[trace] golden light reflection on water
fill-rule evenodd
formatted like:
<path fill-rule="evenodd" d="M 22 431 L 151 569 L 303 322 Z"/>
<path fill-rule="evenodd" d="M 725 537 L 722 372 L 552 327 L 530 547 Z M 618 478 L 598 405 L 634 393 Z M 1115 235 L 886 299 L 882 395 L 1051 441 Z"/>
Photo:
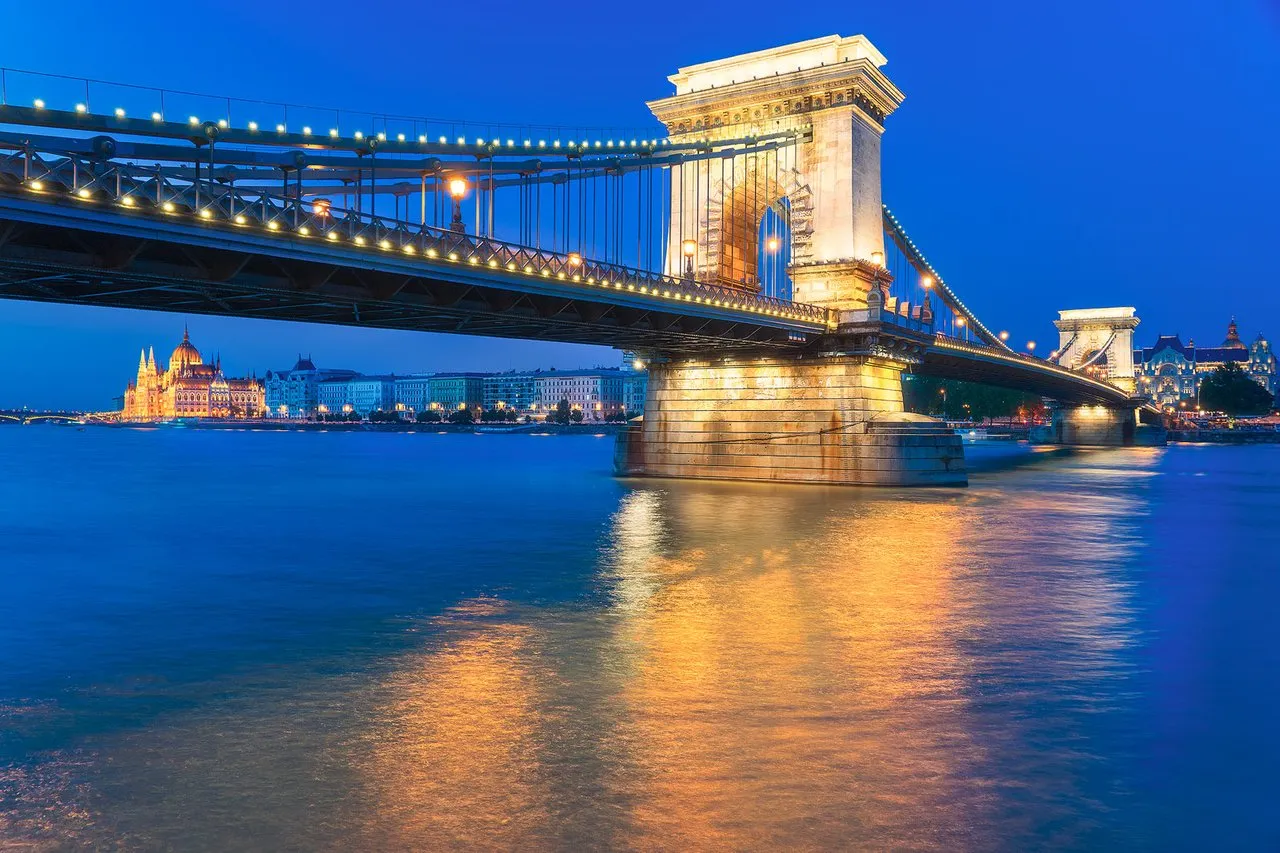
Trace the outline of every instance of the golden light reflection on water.
<path fill-rule="evenodd" d="M 390 693 L 362 774 L 379 799 L 377 826 L 413 846 L 574 846 L 601 842 L 640 849 L 698 848 L 745 849 L 812 839 L 815 846 L 855 838 L 927 846 L 947 843 L 987 803 L 982 787 L 966 783 L 985 756 L 970 736 L 963 689 L 969 663 L 958 645 L 984 628 L 971 591 L 956 591 L 953 574 L 971 561 L 959 529 L 968 514 L 964 497 L 903 504 L 812 490 L 712 484 L 680 484 L 630 491 L 612 522 L 600 576 L 611 606 L 591 616 L 481 603 L 443 617 L 441 647 L 414 657 L 384 685 Z"/>
<path fill-rule="evenodd" d="M 1085 759 L 1072 750 L 1036 751 L 1045 726 L 1056 742 L 1073 743 L 1080 717 L 1043 709 L 1045 700 L 1069 701 L 1089 713 L 1107 709 L 1125 647 L 1134 643 L 1122 573 L 1141 545 L 1129 523 L 1142 504 L 1131 486 L 1145 465 L 1111 469 L 1087 460 L 1083 495 L 1079 468 L 1007 475 L 1002 489 L 910 493 L 709 483 L 662 483 L 629 486 L 602 535 L 597 563 L 582 597 L 525 603 L 518 593 L 465 600 L 419 628 L 421 641 L 366 668 L 287 685 L 287 708 L 277 696 L 167 722 L 114 743 L 105 800 L 118 805 L 94 827 L 145 826 L 149 838 L 191 849 L 220 849 L 219 840 L 255 838 L 272 848 L 364 850 L 509 849 L 970 849 L 997 846 L 991 826 L 1036 837 L 1010 817 L 1010 802 L 1034 796 L 1048 820 L 1085 824 L 1073 803 Z M 137 791 L 139 778 L 169 795 L 149 800 Z M 1010 714 L 1033 703 L 1036 714 Z"/>
<path fill-rule="evenodd" d="M 659 587 L 644 606 L 616 623 L 615 641 L 636 674 L 622 686 L 632 741 L 646 745 L 637 762 L 635 821 L 646 828 L 647 846 L 686 845 L 738 849 L 810 838 L 815 846 L 859 836 L 919 844 L 944 840 L 947 826 L 961 827 L 983 797 L 958 792 L 956 783 L 982 756 L 969 740 L 964 726 L 965 702 L 958 694 L 966 666 L 954 643 L 981 625 L 951 588 L 951 570 L 967 558 L 954 544 L 961 511 L 954 500 L 914 505 L 908 513 L 892 501 L 849 501 L 850 495 L 781 488 L 680 484 L 660 492 L 638 491 L 623 504 L 616 527 L 629 537 L 645 526 L 670 547 L 641 561 L 619 546 L 618 588 Z"/>
<path fill-rule="evenodd" d="M 368 815 L 362 843 L 378 849 L 399 849 L 407 842 L 422 849 L 465 846 L 483 837 L 487 846 L 510 849 L 542 830 L 543 810 L 550 797 L 529 759 L 541 723 L 534 696 L 538 688 L 535 662 L 527 645 L 533 629 L 504 618 L 501 601 L 467 601 L 435 621 L 444 631 L 441 645 L 428 654 L 414 655 L 380 687 L 379 693 L 390 698 L 379 710 L 357 767 L 377 810 Z"/>

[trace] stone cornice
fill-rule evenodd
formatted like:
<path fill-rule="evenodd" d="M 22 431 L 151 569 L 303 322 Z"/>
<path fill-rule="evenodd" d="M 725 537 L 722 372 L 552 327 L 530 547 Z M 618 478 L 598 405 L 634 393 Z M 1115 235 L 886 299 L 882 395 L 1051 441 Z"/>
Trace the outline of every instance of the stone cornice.
<path fill-rule="evenodd" d="M 1102 318 L 1059 319 L 1052 322 L 1059 331 L 1088 331 L 1092 330 L 1107 331 L 1134 329 L 1139 325 L 1140 321 L 1137 317 L 1106 317 Z"/>
<path fill-rule="evenodd" d="M 878 124 L 902 103 L 904 96 L 870 60 L 861 58 L 839 63 L 672 96 L 647 103 L 654 115 L 670 129 L 688 125 L 691 131 L 701 120 L 703 128 L 731 124 L 771 121 L 824 109 L 856 107 Z"/>

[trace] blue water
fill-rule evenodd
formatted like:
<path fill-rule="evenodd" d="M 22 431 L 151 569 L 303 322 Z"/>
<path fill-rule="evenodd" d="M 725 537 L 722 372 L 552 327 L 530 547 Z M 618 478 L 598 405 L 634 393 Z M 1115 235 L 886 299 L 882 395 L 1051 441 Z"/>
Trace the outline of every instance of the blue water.
<path fill-rule="evenodd" d="M 969 489 L 896 491 L 612 479 L 612 438 L 0 427 L 0 849 L 248 850 L 555 849 L 1277 849 L 1279 689 L 1280 446 L 1181 447 L 1031 456 L 1025 447 L 984 451 Z M 1027 456 L 1012 467 L 994 456 Z"/>

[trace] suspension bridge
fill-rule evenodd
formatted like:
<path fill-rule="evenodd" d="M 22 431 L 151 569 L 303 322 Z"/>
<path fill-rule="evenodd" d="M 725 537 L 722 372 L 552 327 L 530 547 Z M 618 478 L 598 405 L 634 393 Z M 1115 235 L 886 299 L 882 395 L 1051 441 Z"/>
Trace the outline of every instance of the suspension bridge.
<path fill-rule="evenodd" d="M 610 345 L 636 353 L 651 369 L 646 419 L 619 447 L 619 468 L 634 473 L 836 482 L 953 483 L 965 479 L 958 440 L 935 422 L 902 412 L 900 377 L 904 370 L 999 385 L 1051 397 L 1119 443 L 1131 438 L 1138 399 L 1107 377 L 1015 351 L 968 308 L 881 200 L 880 149 L 885 122 L 904 97 L 883 73 L 885 59 L 866 38 L 833 36 L 682 69 L 670 78 L 677 92 L 648 105 L 659 124 L 633 131 L 477 124 L 226 99 L 16 71 L 0 70 L 0 296 L 18 299 Z"/>

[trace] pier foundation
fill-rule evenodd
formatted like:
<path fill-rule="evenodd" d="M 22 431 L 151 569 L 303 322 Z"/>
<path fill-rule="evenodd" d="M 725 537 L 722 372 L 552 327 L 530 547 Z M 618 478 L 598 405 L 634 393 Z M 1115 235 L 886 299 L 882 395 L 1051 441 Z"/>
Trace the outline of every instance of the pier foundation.
<path fill-rule="evenodd" d="M 620 475 L 778 481 L 785 482 L 884 486 L 963 485 L 967 482 L 961 438 L 940 421 L 903 411 L 901 377 L 906 364 L 865 354 L 795 359 L 762 358 L 737 361 L 655 363 L 650 366 L 644 417 L 618 438 L 616 469 Z"/>
<path fill-rule="evenodd" d="M 1030 435 L 1032 443 L 1109 447 L 1132 446 L 1163 446 L 1166 442 L 1166 431 L 1163 426 L 1142 424 L 1135 409 L 1115 409 L 1102 406 L 1066 406 L 1052 409 L 1052 421 L 1048 426 L 1035 428 Z"/>

